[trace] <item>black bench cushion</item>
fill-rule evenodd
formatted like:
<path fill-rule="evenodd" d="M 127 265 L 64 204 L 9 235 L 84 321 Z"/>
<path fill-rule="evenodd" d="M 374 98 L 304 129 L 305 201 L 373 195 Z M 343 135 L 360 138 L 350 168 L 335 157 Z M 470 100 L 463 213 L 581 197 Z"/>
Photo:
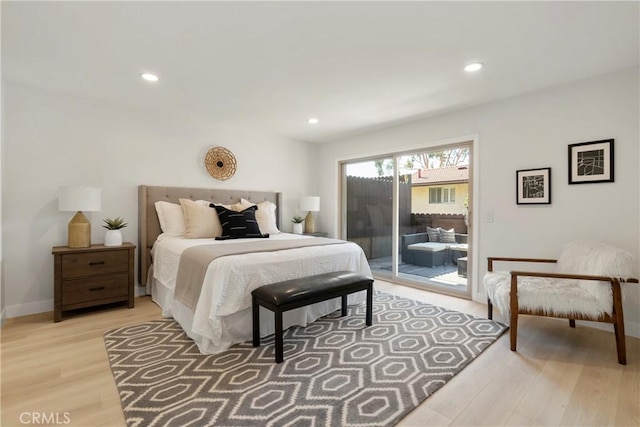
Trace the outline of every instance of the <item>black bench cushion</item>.
<path fill-rule="evenodd" d="M 374 280 L 358 273 L 346 271 L 337 271 L 309 277 L 294 279 L 263 286 L 252 291 L 253 296 L 276 306 L 293 303 L 325 294 L 329 294 L 334 291 L 339 290 L 347 290 L 351 287 L 356 288 L 364 283 L 370 283 Z"/>

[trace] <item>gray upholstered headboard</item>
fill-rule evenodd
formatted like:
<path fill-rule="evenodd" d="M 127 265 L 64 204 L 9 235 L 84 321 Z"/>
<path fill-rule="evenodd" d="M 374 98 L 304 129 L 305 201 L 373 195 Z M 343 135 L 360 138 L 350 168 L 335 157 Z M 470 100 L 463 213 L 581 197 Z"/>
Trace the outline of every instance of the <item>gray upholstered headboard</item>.
<path fill-rule="evenodd" d="M 178 204 L 180 198 L 186 198 L 194 200 L 206 200 L 218 203 L 227 204 L 237 203 L 241 197 L 256 203 L 263 201 L 270 201 L 277 205 L 276 216 L 278 228 L 281 224 L 282 214 L 282 193 L 254 191 L 173 187 L 151 186 L 140 185 L 138 194 L 139 214 L 139 281 L 141 285 L 146 285 L 148 270 L 151 264 L 151 258 L 150 251 L 161 230 L 154 203 L 158 201 L 164 201 Z"/>

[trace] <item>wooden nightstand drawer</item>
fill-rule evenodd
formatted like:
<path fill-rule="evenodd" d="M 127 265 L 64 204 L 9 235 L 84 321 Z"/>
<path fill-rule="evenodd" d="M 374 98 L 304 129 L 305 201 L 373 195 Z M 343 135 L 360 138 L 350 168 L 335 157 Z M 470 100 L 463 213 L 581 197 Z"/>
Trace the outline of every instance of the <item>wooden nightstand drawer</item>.
<path fill-rule="evenodd" d="M 128 270 L 128 250 L 120 250 L 118 251 L 107 251 L 97 252 L 75 253 L 62 255 L 62 277 L 63 279 L 113 273 L 124 272 Z"/>
<path fill-rule="evenodd" d="M 65 280 L 63 284 L 62 297 L 62 305 L 64 309 L 71 305 L 81 303 L 89 303 L 89 306 L 96 302 L 109 299 L 118 298 L 122 300 L 127 299 L 128 293 L 128 272 L 104 276 L 98 276 L 83 278 Z"/>

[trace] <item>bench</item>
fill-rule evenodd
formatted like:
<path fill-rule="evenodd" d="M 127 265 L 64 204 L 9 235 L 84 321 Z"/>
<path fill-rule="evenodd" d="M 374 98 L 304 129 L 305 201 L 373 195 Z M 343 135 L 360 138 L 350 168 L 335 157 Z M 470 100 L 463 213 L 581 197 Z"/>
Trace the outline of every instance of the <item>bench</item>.
<path fill-rule="evenodd" d="M 254 348 L 260 346 L 259 306 L 265 307 L 275 313 L 275 361 L 280 364 L 283 360 L 283 313 L 293 309 L 339 297 L 342 298 L 341 316 L 345 316 L 347 312 L 347 296 L 352 293 L 367 290 L 366 309 L 366 326 L 372 325 L 373 291 L 373 279 L 357 273 L 346 271 L 338 271 L 265 285 L 252 291 L 253 343 Z"/>

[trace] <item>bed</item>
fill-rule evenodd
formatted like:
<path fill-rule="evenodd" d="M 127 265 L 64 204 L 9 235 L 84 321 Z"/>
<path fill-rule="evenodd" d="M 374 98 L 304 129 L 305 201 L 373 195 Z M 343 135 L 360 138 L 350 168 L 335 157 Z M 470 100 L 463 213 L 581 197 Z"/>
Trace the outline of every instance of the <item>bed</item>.
<path fill-rule="evenodd" d="M 235 343 L 252 340 L 251 308 L 251 290 L 266 284 L 333 271 L 346 270 L 353 271 L 372 277 L 364 252 L 358 245 L 349 242 L 276 232 L 281 223 L 281 193 L 151 186 L 141 185 L 139 191 L 139 280 L 162 310 L 163 316 L 173 317 L 196 343 L 201 353 L 208 354 L 222 352 Z M 185 238 L 183 234 L 170 232 L 166 223 L 167 216 L 164 212 L 163 232 L 155 202 L 174 208 L 181 203 L 180 199 L 237 207 L 240 202 L 272 207 L 271 223 L 266 226 L 271 233 L 268 239 L 250 239 L 216 240 L 210 237 Z M 183 281 L 186 262 L 180 267 L 183 254 L 207 248 L 227 250 L 234 248 L 228 254 L 207 262 L 197 300 L 190 301 L 181 298 L 180 285 Z M 283 320 L 285 328 L 295 325 L 305 326 L 315 320 L 340 308 L 340 298 L 287 312 Z M 266 336 L 275 332 L 273 315 L 264 309 L 261 313 L 260 336 Z M 349 305 L 364 301 L 365 293 L 360 292 L 349 296 Z M 259 252 L 249 252 L 257 247 Z M 277 249 L 263 249 L 272 246 Z M 238 247 L 244 249 L 236 253 Z M 190 205 L 194 203 L 182 200 Z"/>

